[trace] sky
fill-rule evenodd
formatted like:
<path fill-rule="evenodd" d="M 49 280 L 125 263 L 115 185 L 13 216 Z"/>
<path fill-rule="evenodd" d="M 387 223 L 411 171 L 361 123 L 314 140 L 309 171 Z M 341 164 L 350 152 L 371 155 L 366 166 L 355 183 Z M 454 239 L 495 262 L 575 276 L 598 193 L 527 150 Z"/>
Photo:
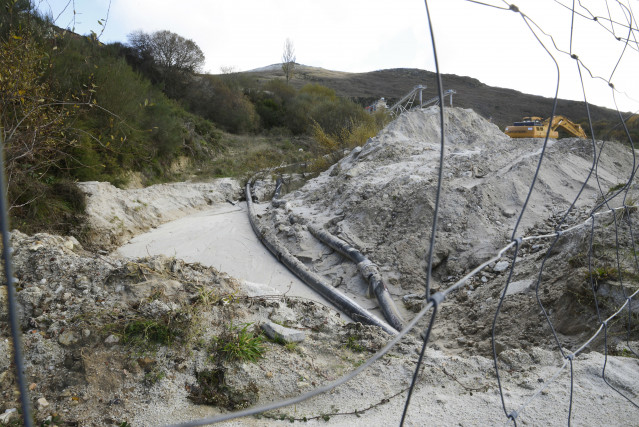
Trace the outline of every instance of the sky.
<path fill-rule="evenodd" d="M 57 25 L 84 34 L 94 31 L 104 43 L 127 42 L 127 35 L 137 29 L 149 33 L 160 30 L 169 30 L 195 42 L 207 57 L 203 71 L 216 74 L 223 68 L 245 71 L 280 62 L 286 38 L 292 41 L 298 63 L 339 71 L 363 72 L 392 68 L 415 68 L 436 71 L 425 3 L 419 0 L 180 0 L 34 0 L 40 10 L 53 17 Z M 639 32 L 627 29 L 630 13 L 639 12 L 639 0 L 587 0 L 575 1 L 579 13 L 589 18 L 571 14 L 572 0 L 517 0 L 516 5 L 531 20 L 527 22 L 519 13 L 464 0 L 429 0 L 428 6 L 432 22 L 439 65 L 441 72 L 473 77 L 488 85 L 511 88 L 522 92 L 550 97 L 555 95 L 559 75 L 559 97 L 584 101 L 584 96 L 576 61 L 560 50 L 577 55 L 586 67 L 581 67 L 588 103 L 639 113 Z M 504 0 L 482 0 L 488 4 L 508 9 Z M 616 90 L 609 88 L 608 80 L 612 81 Z M 419 82 L 429 86 L 437 84 L 433 82 Z M 639 26 L 632 15 L 634 29 Z M 591 15 L 602 17 L 593 21 Z"/>

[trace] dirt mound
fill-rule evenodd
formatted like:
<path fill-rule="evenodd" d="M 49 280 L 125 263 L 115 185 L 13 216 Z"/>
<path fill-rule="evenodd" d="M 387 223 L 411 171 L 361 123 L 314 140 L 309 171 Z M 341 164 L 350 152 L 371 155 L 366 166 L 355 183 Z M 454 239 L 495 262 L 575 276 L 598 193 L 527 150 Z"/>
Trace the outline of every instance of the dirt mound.
<path fill-rule="evenodd" d="M 301 189 L 285 196 L 288 209 L 309 221 L 328 226 L 331 232 L 359 248 L 386 270 L 386 278 L 397 294 L 422 291 L 425 280 L 426 253 L 430 237 L 439 160 L 439 108 L 434 107 L 421 111 L 412 111 L 399 117 L 380 133 Z M 450 276 L 458 276 L 494 255 L 497 250 L 508 243 L 535 172 L 543 139 L 510 139 L 495 126 L 470 110 L 446 108 L 446 142 L 441 203 L 435 258 L 435 278 L 440 281 Z M 558 212 L 565 211 L 577 194 L 592 165 L 592 143 L 586 139 L 549 140 L 540 175 L 517 235 L 524 235 L 530 227 Z M 632 170 L 632 158 L 621 144 L 608 143 L 600 158 L 598 173 L 604 191 L 620 182 L 626 181 Z M 576 206 L 591 206 L 600 191 L 592 178 Z M 304 252 L 305 235 L 286 239 L 295 251 Z M 287 220 L 288 214 L 281 209 L 273 209 L 272 217 L 276 227 Z M 315 259 L 317 270 L 324 271 L 320 259 Z"/>

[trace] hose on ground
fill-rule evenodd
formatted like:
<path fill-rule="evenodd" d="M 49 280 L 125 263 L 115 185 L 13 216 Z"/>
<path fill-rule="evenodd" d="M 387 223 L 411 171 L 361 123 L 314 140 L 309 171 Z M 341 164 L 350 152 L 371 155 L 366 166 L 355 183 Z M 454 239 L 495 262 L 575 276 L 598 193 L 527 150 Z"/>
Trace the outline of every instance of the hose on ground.
<path fill-rule="evenodd" d="M 307 224 L 307 228 L 311 234 L 328 246 L 342 255 L 355 263 L 361 275 L 368 281 L 369 285 L 368 292 L 370 297 L 375 295 L 379 303 L 385 318 L 391 326 L 399 331 L 403 329 L 403 320 L 396 307 L 383 281 L 380 273 L 376 265 L 367 258 L 358 250 L 342 240 L 323 229 L 316 227 L 311 224 Z"/>
<path fill-rule="evenodd" d="M 309 270 L 306 266 L 289 252 L 274 236 L 268 229 L 264 228 L 260 229 L 258 226 L 257 218 L 253 208 L 253 202 L 251 192 L 251 180 L 246 185 L 246 196 L 249 220 L 256 235 L 265 247 L 283 264 L 310 287 L 322 296 L 337 308 L 342 311 L 354 321 L 376 326 L 381 328 L 390 335 L 397 335 L 397 330 L 369 312 L 355 302 L 332 287 L 325 279 Z"/>

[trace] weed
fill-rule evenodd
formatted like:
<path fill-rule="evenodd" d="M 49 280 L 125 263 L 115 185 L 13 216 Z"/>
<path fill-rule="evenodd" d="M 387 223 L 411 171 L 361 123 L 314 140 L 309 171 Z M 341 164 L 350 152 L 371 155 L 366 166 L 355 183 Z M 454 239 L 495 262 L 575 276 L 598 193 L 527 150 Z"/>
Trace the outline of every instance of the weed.
<path fill-rule="evenodd" d="M 348 336 L 347 341 L 345 345 L 346 348 L 351 350 L 351 351 L 359 353 L 364 351 L 365 349 L 358 341 L 358 337 L 351 335 L 352 336 Z"/>
<path fill-rule="evenodd" d="M 287 342 L 289 343 L 285 343 L 284 346 L 287 351 L 292 352 L 297 351 L 297 343 L 293 342 Z"/>
<path fill-rule="evenodd" d="M 198 293 L 196 297 L 196 302 L 205 306 L 208 306 L 216 303 L 219 299 L 215 293 L 213 289 L 208 289 L 204 287 L 198 288 Z"/>
<path fill-rule="evenodd" d="M 149 319 L 135 319 L 125 325 L 123 332 L 123 344 L 140 345 L 144 346 L 149 343 L 153 343 L 165 345 L 169 345 L 178 337 L 182 335 L 180 328 L 171 326 L 168 321 L 166 322 Z"/>
<path fill-rule="evenodd" d="M 612 193 L 625 187 L 626 183 L 619 183 L 609 188 L 608 193 Z"/>
<path fill-rule="evenodd" d="M 212 347 L 212 354 L 209 358 L 213 361 L 218 358 L 229 361 L 238 360 L 254 362 L 263 357 L 265 349 L 263 335 L 254 333 L 254 331 L 248 330 L 252 323 L 248 323 L 238 326 L 231 324 L 228 329 L 223 332 L 223 334 L 213 340 Z"/>
<path fill-rule="evenodd" d="M 166 372 L 165 372 L 161 370 L 156 367 L 155 367 L 145 374 L 144 378 L 144 382 L 147 386 L 151 386 L 157 383 L 161 380 L 166 377 Z"/>
<path fill-rule="evenodd" d="M 597 290 L 601 284 L 609 280 L 615 280 L 618 276 L 617 269 L 611 266 L 604 266 L 593 269 L 585 273 L 585 279 L 588 284 L 592 280 L 594 284 L 595 290 Z"/>
<path fill-rule="evenodd" d="M 624 348 L 620 350 L 617 350 L 609 349 L 608 353 L 611 355 L 621 357 L 634 358 L 636 357 L 634 353 L 630 350 L 628 348 Z"/>

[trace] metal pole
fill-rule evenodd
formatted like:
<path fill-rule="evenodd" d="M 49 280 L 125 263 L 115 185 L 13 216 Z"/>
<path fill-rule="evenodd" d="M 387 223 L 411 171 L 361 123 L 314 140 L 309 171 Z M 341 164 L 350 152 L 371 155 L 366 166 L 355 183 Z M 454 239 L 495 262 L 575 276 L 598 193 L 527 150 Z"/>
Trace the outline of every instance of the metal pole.
<path fill-rule="evenodd" d="M 26 427 L 32 427 L 33 423 L 29 398 L 24 374 L 24 370 L 22 350 L 22 344 L 14 283 L 14 278 L 13 269 L 11 261 L 11 253 L 9 237 L 8 216 L 8 206 L 6 194 L 6 188 L 4 168 L 4 148 L 3 135 L 4 129 L 0 128 L 0 231 L 2 235 L 2 255 L 6 280 L 9 321 L 13 342 L 13 354 L 22 408 L 23 422 Z"/>

